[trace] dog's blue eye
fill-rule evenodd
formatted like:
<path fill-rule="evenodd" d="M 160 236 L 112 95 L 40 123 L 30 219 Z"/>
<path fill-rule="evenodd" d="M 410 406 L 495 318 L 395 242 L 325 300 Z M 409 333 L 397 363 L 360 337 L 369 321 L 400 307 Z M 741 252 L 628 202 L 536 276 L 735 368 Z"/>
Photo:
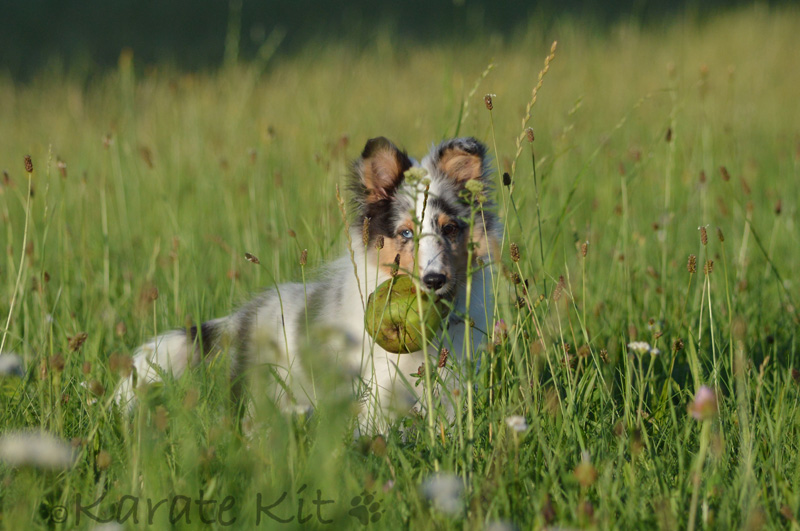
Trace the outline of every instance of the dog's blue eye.
<path fill-rule="evenodd" d="M 408 229 L 406 229 L 402 231 L 401 230 L 400 235 L 404 238 L 409 239 L 413 238 L 413 234 L 412 230 Z"/>

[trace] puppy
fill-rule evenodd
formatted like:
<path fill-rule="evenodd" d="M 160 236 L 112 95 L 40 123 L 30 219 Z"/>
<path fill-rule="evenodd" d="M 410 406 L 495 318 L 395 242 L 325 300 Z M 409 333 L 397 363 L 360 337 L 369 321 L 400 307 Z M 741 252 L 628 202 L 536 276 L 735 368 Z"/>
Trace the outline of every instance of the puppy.
<path fill-rule="evenodd" d="M 232 314 L 183 330 L 165 333 L 140 346 L 134 354 L 134 373 L 119 386 L 117 396 L 119 404 L 134 404 L 134 388 L 157 380 L 162 370 L 175 376 L 217 351 L 230 356 L 231 377 L 236 389 L 247 369 L 266 365 L 279 381 L 272 394 L 284 408 L 313 408 L 317 399 L 313 372 L 342 369 L 353 377 L 359 403 L 358 428 L 361 433 L 384 432 L 395 413 L 406 412 L 421 400 L 422 388 L 408 382 L 424 363 L 425 352 L 430 358 L 430 366 L 436 369 L 442 347 L 449 349 L 447 387 L 455 388 L 466 359 L 479 351 L 493 320 L 493 262 L 501 227 L 489 195 L 490 171 L 486 147 L 474 138 L 458 138 L 439 143 L 418 163 L 384 137 L 368 140 L 360 157 L 353 165 L 351 180 L 355 218 L 350 226 L 351 250 L 323 269 L 317 282 L 282 284 L 261 294 Z M 402 355 L 385 351 L 364 330 L 366 297 L 394 273 L 409 274 L 421 288 L 452 308 L 439 334 L 426 349 Z M 308 338 L 315 338 L 315 360 L 303 360 Z M 455 407 L 449 400 L 444 407 L 452 414 Z"/>

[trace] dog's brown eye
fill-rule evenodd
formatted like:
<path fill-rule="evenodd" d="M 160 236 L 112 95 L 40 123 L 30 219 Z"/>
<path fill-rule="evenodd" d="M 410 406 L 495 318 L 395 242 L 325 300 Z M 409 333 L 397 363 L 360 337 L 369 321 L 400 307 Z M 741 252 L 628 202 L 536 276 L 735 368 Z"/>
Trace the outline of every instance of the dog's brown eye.
<path fill-rule="evenodd" d="M 446 236 L 451 236 L 457 233 L 458 229 L 457 225 L 453 223 L 449 223 L 451 224 L 444 225 L 441 230 L 442 230 L 442 234 Z"/>

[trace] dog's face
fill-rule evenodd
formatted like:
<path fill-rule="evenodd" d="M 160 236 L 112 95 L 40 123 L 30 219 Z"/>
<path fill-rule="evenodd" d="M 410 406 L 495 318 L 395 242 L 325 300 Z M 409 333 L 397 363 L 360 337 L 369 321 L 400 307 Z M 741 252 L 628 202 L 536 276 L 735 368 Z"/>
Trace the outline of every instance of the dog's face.
<path fill-rule="evenodd" d="M 353 188 L 359 215 L 353 232 L 361 232 L 366 220 L 368 235 L 367 257 L 388 273 L 394 267 L 399 266 L 400 271 L 417 276 L 426 290 L 442 296 L 453 295 L 458 284 L 464 280 L 467 269 L 470 238 L 473 243 L 473 256 L 476 260 L 488 258 L 490 251 L 490 243 L 497 229 L 497 221 L 488 198 L 481 204 L 471 203 L 463 192 L 470 181 L 480 181 L 488 191 L 489 181 L 485 146 L 473 138 L 460 138 L 444 142 L 435 148 L 418 164 L 384 137 L 368 140 L 359 160 L 355 163 Z M 406 179 L 406 171 L 420 167 L 426 175 L 421 179 Z M 480 208 L 475 218 L 471 234 L 469 224 L 471 209 Z M 382 236 L 383 248 L 378 250 L 375 245 Z"/>

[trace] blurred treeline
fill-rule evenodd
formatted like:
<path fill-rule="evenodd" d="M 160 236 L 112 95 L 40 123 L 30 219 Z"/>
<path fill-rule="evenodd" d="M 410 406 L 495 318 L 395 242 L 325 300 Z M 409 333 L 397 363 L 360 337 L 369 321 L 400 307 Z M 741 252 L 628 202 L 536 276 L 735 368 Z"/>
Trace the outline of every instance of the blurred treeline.
<path fill-rule="evenodd" d="M 355 0 L 287 0 L 281 1 L 225 0 L 0 0 L 0 74 L 24 80 L 45 68 L 85 74 L 114 65 L 123 49 L 130 48 L 134 51 L 139 66 L 165 62 L 181 69 L 213 68 L 226 60 L 252 59 L 266 42 L 271 49 L 280 34 L 279 54 L 294 54 L 310 43 L 345 41 L 355 48 L 372 46 L 377 35 L 388 36 L 394 45 L 442 40 L 469 40 L 488 36 L 510 39 L 533 24 L 541 30 L 567 17 L 583 21 L 589 31 L 603 31 L 619 21 L 655 24 L 677 17 L 689 16 L 701 19 L 726 8 L 749 3 L 742 0 L 565 0 L 544 2 L 532 0 L 405 0 L 397 1 Z"/>

